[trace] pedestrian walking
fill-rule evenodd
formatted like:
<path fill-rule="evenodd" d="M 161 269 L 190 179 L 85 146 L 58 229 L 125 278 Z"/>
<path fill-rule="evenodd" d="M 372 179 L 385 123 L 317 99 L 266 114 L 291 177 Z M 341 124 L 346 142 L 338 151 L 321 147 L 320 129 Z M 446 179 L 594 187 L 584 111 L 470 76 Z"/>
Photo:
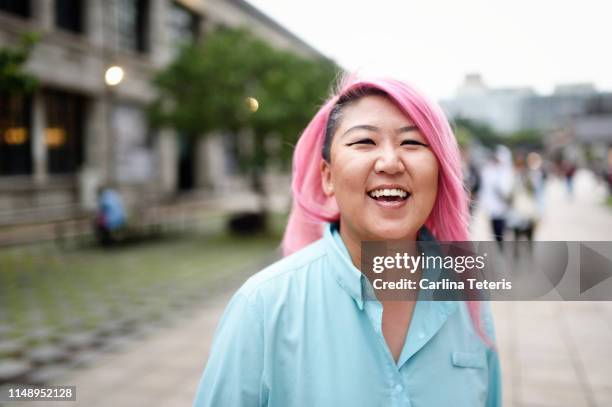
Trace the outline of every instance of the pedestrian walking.
<path fill-rule="evenodd" d="M 514 162 L 514 168 L 512 194 L 512 201 L 508 219 L 508 226 L 513 232 L 515 241 L 519 241 L 523 237 L 527 239 L 531 245 L 535 229 L 540 216 L 536 194 L 539 189 L 541 180 L 538 173 L 534 170 L 530 170 L 523 155 L 517 155 Z M 515 252 L 519 246 L 515 244 Z"/>
<path fill-rule="evenodd" d="M 506 146 L 498 145 L 494 153 L 490 155 L 488 162 L 483 168 L 481 177 L 480 204 L 484 211 L 489 217 L 494 238 L 498 242 L 500 249 L 503 248 L 503 243 L 506 226 L 506 221 L 510 210 L 510 206 L 512 199 L 513 173 L 512 162 L 512 153 Z"/>

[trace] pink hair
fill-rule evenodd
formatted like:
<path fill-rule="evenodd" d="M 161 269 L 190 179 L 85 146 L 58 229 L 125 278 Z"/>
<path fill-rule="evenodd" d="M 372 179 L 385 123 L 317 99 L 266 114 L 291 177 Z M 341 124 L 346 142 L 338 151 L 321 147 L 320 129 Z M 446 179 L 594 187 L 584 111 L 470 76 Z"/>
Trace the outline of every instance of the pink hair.
<path fill-rule="evenodd" d="M 438 194 L 433 208 L 425 224 L 438 241 L 465 241 L 469 239 L 468 224 L 468 197 L 464 188 L 459 149 L 454 135 L 446 117 L 438 105 L 430 101 L 415 88 L 405 83 L 391 79 L 360 79 L 353 75 L 346 75 L 340 81 L 336 91 L 322 106 L 303 132 L 296 146 L 293 157 L 293 173 L 292 182 L 293 204 L 282 243 L 283 255 L 288 255 L 321 238 L 324 224 L 328 222 L 338 222 L 339 212 L 335 199 L 327 197 L 322 190 L 320 165 L 327 124 L 330 113 L 341 96 L 360 89 L 375 89 L 383 91 L 407 116 L 411 118 L 426 139 L 438 161 L 439 169 Z M 476 331 L 487 344 L 493 344 L 483 332 L 480 322 L 480 307 L 478 302 L 467 301 L 468 309 Z"/>

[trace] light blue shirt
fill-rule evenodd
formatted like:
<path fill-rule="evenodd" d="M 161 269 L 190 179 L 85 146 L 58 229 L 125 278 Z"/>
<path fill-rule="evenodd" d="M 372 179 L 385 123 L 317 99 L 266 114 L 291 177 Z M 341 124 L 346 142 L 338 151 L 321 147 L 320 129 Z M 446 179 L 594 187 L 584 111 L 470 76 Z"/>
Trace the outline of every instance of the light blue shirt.
<path fill-rule="evenodd" d="M 251 277 L 232 298 L 217 329 L 208 361 L 193 406 L 305 406 L 356 406 L 469 407 L 501 405 L 501 379 L 497 353 L 485 345 L 475 331 L 465 303 L 457 301 L 417 301 L 404 346 L 397 364 L 393 358 L 382 334 L 382 304 L 376 300 L 366 300 L 365 291 L 368 279 L 353 265 L 335 224 L 328 224 L 322 239 L 272 265 Z M 483 309 L 483 324 L 490 339 L 494 337 L 489 306 L 485 303 Z M 424 227 L 419 234 L 419 240 L 434 239 Z"/>

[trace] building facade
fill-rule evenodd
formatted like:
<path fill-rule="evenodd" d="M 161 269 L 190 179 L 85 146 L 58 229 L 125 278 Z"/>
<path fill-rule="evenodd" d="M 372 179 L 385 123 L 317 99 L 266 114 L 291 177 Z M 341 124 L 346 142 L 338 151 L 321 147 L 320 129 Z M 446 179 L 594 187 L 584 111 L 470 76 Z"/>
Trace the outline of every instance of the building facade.
<path fill-rule="evenodd" d="M 224 146 L 221 138 L 210 137 L 204 142 L 184 141 L 171 130 L 155 131 L 149 128 L 144 107 L 156 97 L 150 81 L 154 74 L 172 60 L 182 42 L 204 37 L 216 25 L 245 26 L 271 44 L 307 56 L 320 57 L 320 53 L 243 0 L 0 0 L 0 47 L 16 46 L 23 32 L 37 32 L 42 36 L 27 62 L 26 71 L 38 79 L 40 86 L 31 96 L 16 98 L 0 94 L 0 216 L 9 214 L 10 219 L 18 219 L 20 211 L 41 211 L 49 214 L 53 208 L 66 211 L 94 207 L 97 187 L 109 182 L 126 189 L 128 202 L 170 196 L 182 189 L 190 189 L 210 185 L 210 178 L 222 185 Z M 105 73 L 110 66 L 119 66 L 125 75 L 119 84 L 110 87 L 105 81 Z"/>

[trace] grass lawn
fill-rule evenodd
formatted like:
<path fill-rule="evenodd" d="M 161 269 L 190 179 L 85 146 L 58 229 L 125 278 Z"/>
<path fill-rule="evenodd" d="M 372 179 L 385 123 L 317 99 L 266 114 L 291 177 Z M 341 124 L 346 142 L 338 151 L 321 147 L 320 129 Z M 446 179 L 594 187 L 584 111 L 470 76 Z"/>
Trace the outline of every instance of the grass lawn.
<path fill-rule="evenodd" d="M 52 340 L 72 331 L 95 331 L 101 324 L 110 320 L 132 319 L 139 321 L 160 319 L 172 309 L 207 298 L 224 286 L 237 284 L 259 268 L 265 260 L 271 258 L 280 241 L 280 231 L 285 217 L 273 217 L 273 228 L 270 234 L 246 238 L 232 237 L 223 232 L 223 221 L 213 222 L 206 231 L 193 231 L 169 235 L 153 240 L 106 249 L 93 246 L 77 249 L 61 250 L 51 245 L 47 245 L 2 249 L 0 253 L 0 330 L 4 326 L 5 339 L 22 339 L 33 346 L 40 342 Z M 31 335 L 40 330 L 49 331 L 50 335 Z"/>

